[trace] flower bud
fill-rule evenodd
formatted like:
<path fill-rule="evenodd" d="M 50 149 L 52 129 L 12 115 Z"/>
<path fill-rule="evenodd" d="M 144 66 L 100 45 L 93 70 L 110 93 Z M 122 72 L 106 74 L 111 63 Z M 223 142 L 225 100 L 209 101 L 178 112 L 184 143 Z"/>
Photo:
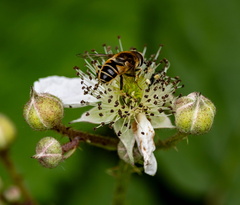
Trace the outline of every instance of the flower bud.
<path fill-rule="evenodd" d="M 60 99 L 55 96 L 52 95 L 47 93 L 36 93 L 33 89 L 31 92 L 31 97 L 27 104 L 25 105 L 24 110 L 24 117 L 29 125 L 34 129 L 37 130 L 46 130 L 51 129 L 55 126 L 61 123 L 61 121 L 63 117 L 64 110 L 63 109 L 63 105 Z"/>
<path fill-rule="evenodd" d="M 5 116 L 1 114 L 0 115 L 0 151 L 8 148 L 11 143 L 12 143 L 16 136 L 16 131 L 15 127 L 11 121 Z"/>
<path fill-rule="evenodd" d="M 62 149 L 61 145 L 55 138 L 51 137 L 44 137 L 46 138 L 42 138 L 38 143 L 36 147 L 36 155 L 33 156 L 33 158 L 37 159 L 40 163 L 43 166 L 47 168 L 54 168 L 62 161 L 63 157 L 62 153 Z"/>
<path fill-rule="evenodd" d="M 202 134 L 207 133 L 210 129 L 212 125 L 216 111 L 216 109 L 214 105 L 210 100 L 200 94 L 201 93 L 194 92 L 186 96 L 179 98 L 175 101 L 175 107 L 176 111 L 175 116 L 175 122 L 177 129 L 181 132 L 191 134 Z"/>
<path fill-rule="evenodd" d="M 16 186 L 11 186 L 3 192 L 3 197 L 4 195 L 5 200 L 11 204 L 13 203 L 14 204 L 20 200 L 21 198 L 21 193 L 20 189 Z"/>

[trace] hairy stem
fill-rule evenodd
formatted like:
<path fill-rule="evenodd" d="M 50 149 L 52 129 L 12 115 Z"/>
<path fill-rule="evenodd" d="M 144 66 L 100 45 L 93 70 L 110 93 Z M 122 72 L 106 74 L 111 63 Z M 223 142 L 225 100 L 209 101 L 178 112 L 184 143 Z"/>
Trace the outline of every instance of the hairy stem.
<path fill-rule="evenodd" d="M 126 163 L 122 160 L 120 160 L 120 162 L 115 174 L 116 182 L 114 193 L 113 202 L 112 204 L 115 205 L 125 205 L 126 203 L 125 204 L 127 189 L 128 185 L 132 171 L 132 166 Z"/>
<path fill-rule="evenodd" d="M 187 138 L 188 134 L 184 133 L 177 132 L 177 133 L 170 137 L 162 141 L 163 140 L 158 140 L 155 144 L 158 150 L 159 149 L 166 149 L 170 148 L 175 147 L 177 143 L 185 138 Z"/>
<path fill-rule="evenodd" d="M 15 166 L 13 162 L 10 158 L 9 154 L 9 150 L 4 150 L 0 152 L 0 158 L 5 166 L 10 176 L 13 181 L 18 187 L 19 188 L 24 199 L 24 205 L 35 205 L 38 203 L 34 202 L 24 184 L 22 176 L 18 173 Z"/>
<path fill-rule="evenodd" d="M 60 133 L 60 134 L 68 136 L 70 140 L 72 140 L 76 139 L 76 137 L 78 138 L 79 142 L 85 142 L 90 144 L 96 146 L 109 150 L 117 150 L 117 146 L 119 141 L 119 139 L 114 137 L 106 137 L 104 136 L 87 133 L 77 130 L 75 130 L 69 127 L 67 127 L 62 124 L 61 124 L 52 129 L 54 130 Z"/>

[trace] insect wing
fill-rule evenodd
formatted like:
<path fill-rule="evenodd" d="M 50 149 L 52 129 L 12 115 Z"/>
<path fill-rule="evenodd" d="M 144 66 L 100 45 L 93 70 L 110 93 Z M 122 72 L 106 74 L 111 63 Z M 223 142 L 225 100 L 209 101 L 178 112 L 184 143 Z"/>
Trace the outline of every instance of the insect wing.
<path fill-rule="evenodd" d="M 87 52 L 82 54 L 77 54 L 77 56 L 85 59 L 89 58 L 90 59 L 97 59 L 95 60 L 100 59 L 104 59 L 106 60 L 112 57 L 114 54 L 104 54 L 90 53 Z"/>

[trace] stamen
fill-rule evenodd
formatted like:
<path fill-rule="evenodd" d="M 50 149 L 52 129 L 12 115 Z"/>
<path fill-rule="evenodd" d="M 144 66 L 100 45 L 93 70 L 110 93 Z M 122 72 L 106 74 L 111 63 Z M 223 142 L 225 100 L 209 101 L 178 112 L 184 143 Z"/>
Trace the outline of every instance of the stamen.
<path fill-rule="evenodd" d="M 123 51 L 123 45 L 122 47 L 121 37 L 119 35 L 118 37 L 120 49 L 120 51 Z"/>
<path fill-rule="evenodd" d="M 107 51 L 106 44 L 104 44 L 102 45 L 105 53 L 107 54 Z"/>
<path fill-rule="evenodd" d="M 142 52 L 143 58 L 145 55 L 147 50 L 147 46 L 145 45 Z"/>

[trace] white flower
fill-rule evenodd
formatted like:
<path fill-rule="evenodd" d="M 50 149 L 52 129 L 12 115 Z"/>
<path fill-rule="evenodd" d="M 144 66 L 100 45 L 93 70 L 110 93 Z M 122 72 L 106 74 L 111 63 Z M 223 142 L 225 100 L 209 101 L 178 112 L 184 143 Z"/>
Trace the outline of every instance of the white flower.
<path fill-rule="evenodd" d="M 153 153 L 155 149 L 154 138 L 155 133 L 153 129 L 162 128 L 174 128 L 168 116 L 172 114 L 172 106 L 175 99 L 173 95 L 178 87 L 180 80 L 176 78 L 167 77 L 166 73 L 170 65 L 166 59 L 157 62 L 161 47 L 156 54 L 147 60 L 145 57 L 146 47 L 142 54 L 145 61 L 138 72 L 135 78 L 123 75 L 123 86 L 121 90 L 119 76 L 108 84 L 100 84 L 96 76 L 96 70 L 104 64 L 106 59 L 100 58 L 97 60 L 92 59 L 91 55 L 86 54 L 87 58 L 85 60 L 88 70 L 86 73 L 78 68 L 78 73 L 81 79 L 77 78 L 70 78 L 53 76 L 42 79 L 34 83 L 34 89 L 38 92 L 48 92 L 60 98 L 63 102 L 65 107 L 81 107 L 87 105 L 94 106 L 90 110 L 85 113 L 78 119 L 71 122 L 88 122 L 98 124 L 101 126 L 107 124 L 112 127 L 124 146 L 128 157 L 128 162 L 134 165 L 134 159 L 133 150 L 136 141 L 139 152 L 142 156 L 144 161 L 144 172 L 150 175 L 154 175 L 157 170 L 157 163 Z M 105 47 L 104 47 L 106 55 L 113 52 Z M 161 70 L 156 73 L 156 68 L 162 66 Z M 120 51 L 123 51 L 121 44 L 120 45 Z"/>

